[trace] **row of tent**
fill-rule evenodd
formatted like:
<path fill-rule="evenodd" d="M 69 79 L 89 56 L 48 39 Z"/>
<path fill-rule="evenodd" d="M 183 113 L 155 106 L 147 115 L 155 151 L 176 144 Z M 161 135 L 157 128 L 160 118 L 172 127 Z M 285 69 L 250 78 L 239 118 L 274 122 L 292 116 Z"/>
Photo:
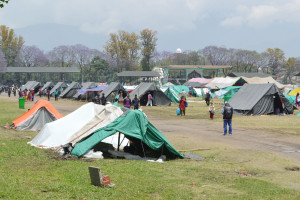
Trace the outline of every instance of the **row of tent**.
<path fill-rule="evenodd" d="M 71 113 L 64 117 L 46 100 L 39 100 L 30 110 L 14 120 L 12 126 L 17 130 L 40 131 L 33 140 L 28 143 L 34 146 L 41 148 L 49 148 L 60 149 L 63 145 L 68 144 L 74 148 L 70 153 L 79 157 L 84 155 L 93 149 L 95 149 L 100 142 L 108 143 L 117 148 L 120 146 L 128 146 L 129 140 L 135 145 L 135 149 L 140 148 L 138 153 L 142 156 L 148 157 L 154 153 L 158 157 L 163 154 L 169 158 L 184 157 L 170 143 L 165 136 L 148 121 L 144 113 L 138 110 L 121 109 L 109 103 L 105 106 L 92 103 L 87 103 Z"/>
<path fill-rule="evenodd" d="M 117 82 L 113 82 L 108 85 L 99 85 L 93 82 L 87 82 L 82 84 L 82 86 L 76 82 L 72 82 L 68 87 L 64 82 L 59 82 L 55 85 L 51 82 L 47 82 L 41 89 L 42 91 L 50 87 L 51 88 L 50 95 L 53 94 L 56 89 L 60 90 L 62 87 L 62 91 L 59 96 L 61 98 L 66 98 L 80 100 L 85 100 L 92 101 L 97 94 L 104 95 L 107 101 L 111 101 L 111 96 L 113 92 L 116 96 L 121 91 L 124 99 L 128 94 L 131 100 L 137 95 L 140 100 L 142 106 L 146 105 L 149 92 L 152 96 L 153 105 L 164 106 L 168 106 L 172 102 L 169 97 L 164 94 L 160 88 L 153 83 L 149 83 L 143 82 L 136 86 L 123 86 Z M 22 90 L 26 89 L 37 90 L 40 86 L 38 82 L 33 81 L 29 81 L 21 88 Z"/>

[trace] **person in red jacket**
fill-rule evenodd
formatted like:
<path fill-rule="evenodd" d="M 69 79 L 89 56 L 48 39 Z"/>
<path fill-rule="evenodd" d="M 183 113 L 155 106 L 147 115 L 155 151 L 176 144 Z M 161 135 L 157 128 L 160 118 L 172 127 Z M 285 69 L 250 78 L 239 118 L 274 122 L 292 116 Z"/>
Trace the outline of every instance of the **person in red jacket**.
<path fill-rule="evenodd" d="M 185 117 L 185 107 L 186 109 L 185 102 L 186 101 L 184 97 L 185 96 L 182 96 L 180 101 L 179 102 L 180 114 L 182 117 L 182 113 Z"/>

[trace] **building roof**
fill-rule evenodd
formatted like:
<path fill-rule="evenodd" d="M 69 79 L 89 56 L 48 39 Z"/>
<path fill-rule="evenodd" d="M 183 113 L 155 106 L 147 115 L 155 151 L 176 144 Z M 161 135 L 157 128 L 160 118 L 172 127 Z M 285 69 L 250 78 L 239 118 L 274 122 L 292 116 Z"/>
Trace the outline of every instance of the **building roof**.
<path fill-rule="evenodd" d="M 241 76 L 249 78 L 258 77 L 263 78 L 271 76 L 270 74 L 260 73 L 245 73 L 233 72 L 231 73 L 227 76 L 232 77 L 243 77 Z"/>
<path fill-rule="evenodd" d="M 170 65 L 168 66 L 160 66 L 160 68 L 166 68 L 181 69 L 186 69 L 193 68 L 197 69 L 198 68 L 213 69 L 225 69 L 233 67 L 231 66 L 227 66 L 211 65 Z"/>
<path fill-rule="evenodd" d="M 80 71 L 78 68 L 74 67 L 7 67 L 7 72 L 10 73 L 79 73 Z"/>
<path fill-rule="evenodd" d="M 158 77 L 160 76 L 159 73 L 158 73 L 154 71 L 124 71 L 117 74 L 118 77 Z"/>

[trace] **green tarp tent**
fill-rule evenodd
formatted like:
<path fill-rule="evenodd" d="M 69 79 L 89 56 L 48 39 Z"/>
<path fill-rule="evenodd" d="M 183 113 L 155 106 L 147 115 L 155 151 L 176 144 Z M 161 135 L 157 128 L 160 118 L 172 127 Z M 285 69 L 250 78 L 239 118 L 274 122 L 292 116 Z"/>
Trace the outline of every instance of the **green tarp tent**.
<path fill-rule="evenodd" d="M 230 86 L 224 89 L 220 89 L 225 92 L 227 93 L 224 94 L 219 96 L 218 99 L 222 99 L 226 96 L 231 96 L 231 97 L 238 92 L 238 90 L 243 86 Z"/>
<path fill-rule="evenodd" d="M 79 157 L 85 154 L 97 144 L 106 138 L 118 132 L 122 133 L 126 137 L 130 139 L 132 138 L 141 140 L 146 145 L 153 150 L 163 152 L 167 154 L 167 156 L 175 157 L 179 157 L 183 158 L 183 155 L 176 150 L 170 143 L 165 136 L 150 123 L 142 112 L 138 110 L 129 110 L 125 115 L 121 116 L 114 121 L 108 125 L 96 131 L 89 137 L 85 140 L 79 143 L 77 143 L 71 153 L 71 154 Z"/>
<path fill-rule="evenodd" d="M 183 89 L 188 95 L 189 91 L 189 87 L 188 86 L 180 85 L 174 85 L 169 87 L 172 87 L 173 89 L 176 93 L 177 94 L 181 94 Z"/>
<path fill-rule="evenodd" d="M 286 94 L 285 96 L 289 101 L 291 104 L 295 104 L 296 98 L 296 96 L 292 95 L 288 95 Z"/>
<path fill-rule="evenodd" d="M 166 90 L 165 90 L 164 94 L 165 93 L 172 101 L 173 102 L 177 104 L 179 103 L 179 97 L 177 93 L 170 87 Z"/>

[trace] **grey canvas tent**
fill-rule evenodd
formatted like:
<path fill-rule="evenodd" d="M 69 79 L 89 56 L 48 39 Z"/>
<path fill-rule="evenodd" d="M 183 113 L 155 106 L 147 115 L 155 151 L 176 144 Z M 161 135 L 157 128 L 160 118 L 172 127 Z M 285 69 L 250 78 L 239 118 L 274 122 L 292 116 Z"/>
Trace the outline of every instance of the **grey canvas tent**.
<path fill-rule="evenodd" d="M 140 104 L 141 106 L 145 106 L 147 103 L 148 94 L 149 92 L 152 96 L 153 105 L 160 105 L 169 106 L 171 103 L 172 102 L 166 94 L 164 94 L 162 90 L 157 86 L 153 83 L 148 83 L 142 82 L 144 83 L 140 83 L 130 94 L 130 98 L 131 100 L 137 95 L 140 100 Z"/>
<path fill-rule="evenodd" d="M 66 83 L 62 82 L 59 82 L 51 89 L 50 94 L 51 96 L 56 90 L 56 89 L 60 90 L 61 87 L 64 91 L 67 87 L 68 87 Z"/>
<path fill-rule="evenodd" d="M 25 85 L 21 87 L 21 89 L 22 91 L 26 89 L 29 90 L 34 90 L 35 92 L 36 93 L 40 87 L 40 83 L 35 81 L 28 81 Z"/>
<path fill-rule="evenodd" d="M 118 92 L 122 91 L 123 93 L 123 97 L 125 97 L 127 93 L 126 89 L 119 83 L 117 82 L 113 82 L 109 84 L 106 88 L 106 89 L 101 92 L 100 97 L 101 95 L 101 98 L 103 93 L 107 101 L 110 101 L 111 99 L 111 95 L 113 91 L 117 96 Z"/>
<path fill-rule="evenodd" d="M 52 82 L 46 82 L 42 88 L 41 89 L 42 92 L 46 89 L 50 88 L 48 87 L 53 88 L 54 87 L 54 83 Z"/>
<path fill-rule="evenodd" d="M 276 85 L 272 83 L 266 84 L 246 84 L 230 99 L 228 103 L 233 107 L 234 113 L 247 115 L 248 114 L 260 115 L 265 114 L 283 113 L 292 114 L 293 112 L 293 105 L 289 101 L 280 91 Z"/>
<path fill-rule="evenodd" d="M 86 94 L 87 96 L 88 94 L 88 99 L 90 99 L 94 98 L 95 95 L 92 91 L 91 93 L 87 93 L 83 95 L 77 92 L 77 93 L 74 94 L 73 99 L 79 100 L 81 99 L 85 99 L 87 98 Z M 84 82 L 83 84 L 82 82 L 82 87 L 79 89 L 88 89 L 97 87 L 97 84 L 94 82 Z"/>
<path fill-rule="evenodd" d="M 72 98 L 77 92 L 77 90 L 81 88 L 81 85 L 80 84 L 76 82 L 72 82 L 60 95 L 61 98 Z"/>

